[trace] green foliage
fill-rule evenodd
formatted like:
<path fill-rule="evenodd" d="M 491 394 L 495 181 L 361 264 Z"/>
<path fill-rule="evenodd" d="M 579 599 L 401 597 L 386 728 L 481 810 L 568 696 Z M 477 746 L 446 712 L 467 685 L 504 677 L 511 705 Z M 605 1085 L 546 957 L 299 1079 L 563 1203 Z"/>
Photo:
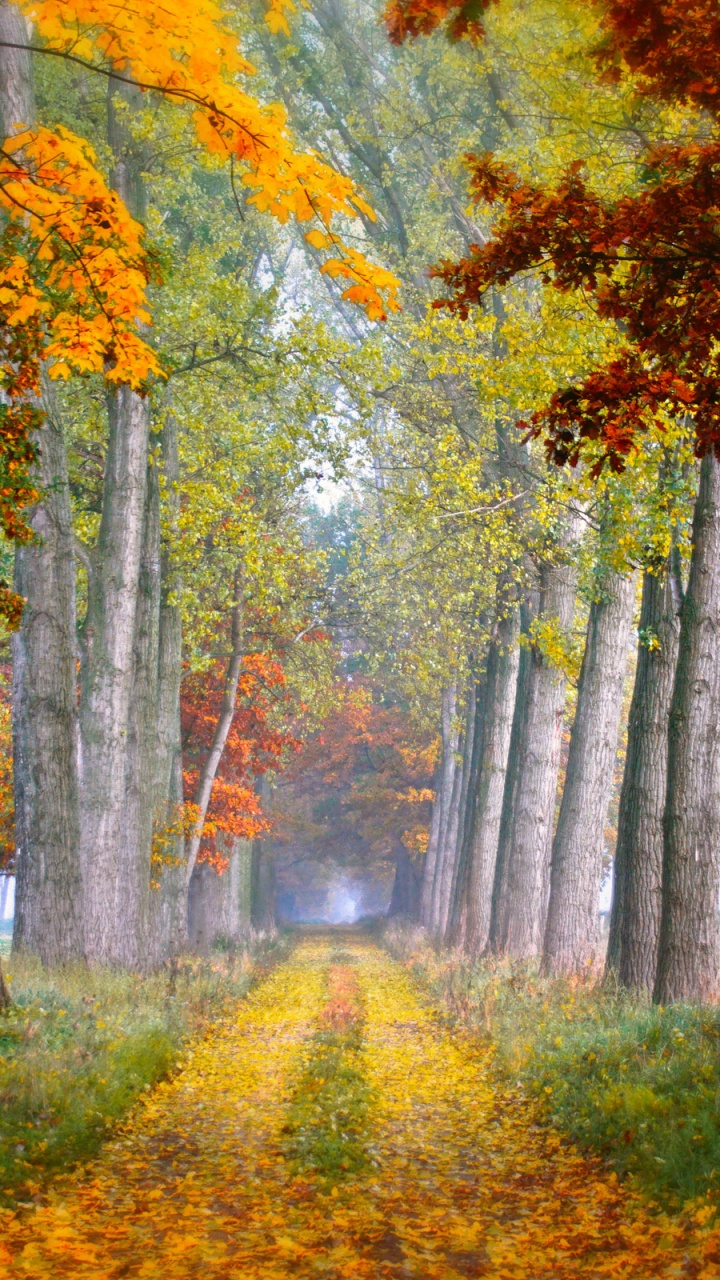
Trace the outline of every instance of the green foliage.
<path fill-rule="evenodd" d="M 648 1006 L 609 982 L 599 982 L 590 975 L 581 981 L 542 979 L 533 966 L 471 961 L 457 953 L 434 952 L 420 931 L 394 928 L 386 934 L 386 942 L 446 1011 L 494 1043 L 498 1070 L 515 1080 L 536 1103 L 541 1117 L 581 1146 L 597 1151 L 618 1174 L 630 1176 L 648 1198 L 671 1210 L 701 1196 L 720 1194 L 720 1010 L 679 1006 L 666 1009 Z"/>
<path fill-rule="evenodd" d="M 182 1063 L 182 1051 L 189 1038 L 203 1032 L 211 1021 L 230 1013 L 249 988 L 253 974 L 253 957 L 247 951 L 227 959 L 182 961 L 177 970 L 145 977 L 114 971 L 90 971 L 80 966 L 48 972 L 32 959 L 15 957 L 4 964 L 14 1006 L 0 1020 L 0 1186 L 6 1199 L 27 1196 L 47 1176 L 92 1156 L 142 1091 Z M 265 942 L 254 945 L 255 959 L 282 949 L 283 944 Z"/>

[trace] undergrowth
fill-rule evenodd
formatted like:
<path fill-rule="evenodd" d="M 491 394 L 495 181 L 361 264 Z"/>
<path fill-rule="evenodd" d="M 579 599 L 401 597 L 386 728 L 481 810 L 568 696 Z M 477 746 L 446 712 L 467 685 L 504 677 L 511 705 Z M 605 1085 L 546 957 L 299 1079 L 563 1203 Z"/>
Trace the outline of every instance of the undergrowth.
<path fill-rule="evenodd" d="M 205 959 L 187 957 L 174 969 L 143 977 L 117 971 L 88 969 L 79 965 L 48 971 L 32 958 L 6 957 L 4 970 L 14 1005 L 0 1020 L 0 1203 L 31 1197 L 47 1177 L 93 1155 L 140 1094 L 181 1064 L 185 1043 L 229 1012 L 246 993 L 258 968 L 270 963 L 285 950 L 283 941 L 260 937 L 246 950 Z"/>
<path fill-rule="evenodd" d="M 460 953 L 433 949 L 421 930 L 394 925 L 385 932 L 385 941 L 392 954 L 409 968 L 445 1011 L 492 1043 L 499 1069 L 513 1078 L 536 1103 L 543 1118 L 583 1147 L 597 1151 L 620 1175 L 630 1175 L 648 1199 L 670 1210 L 703 1196 L 720 1201 L 720 1011 L 716 1006 L 659 1008 L 638 1001 L 616 985 L 592 979 L 559 980 L 542 978 L 533 966 L 486 961 L 473 962 Z"/>

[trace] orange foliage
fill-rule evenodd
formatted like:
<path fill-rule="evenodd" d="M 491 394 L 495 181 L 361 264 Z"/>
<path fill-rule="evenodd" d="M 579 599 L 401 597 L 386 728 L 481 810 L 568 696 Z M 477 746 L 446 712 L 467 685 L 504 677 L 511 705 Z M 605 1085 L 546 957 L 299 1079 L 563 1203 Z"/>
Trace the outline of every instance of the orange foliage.
<path fill-rule="evenodd" d="M 318 828 L 311 833 L 314 848 L 337 854 L 339 849 L 349 856 L 386 856 L 399 838 L 411 852 L 422 852 L 426 846 L 431 802 L 435 744 L 419 739 L 402 710 L 377 703 L 369 686 L 357 684 L 340 688 L 337 707 L 318 734 L 308 742 L 288 773 L 292 794 L 280 824 L 280 837 L 290 842 L 298 837 L 296 813 L 302 811 L 301 796 L 313 806 Z"/>
<path fill-rule="evenodd" d="M 99 173 L 91 146 L 68 131 L 29 127 L 30 121 L 15 121 L 16 134 L 0 147 L 0 204 L 5 228 L 0 243 L 0 388 L 4 393 L 0 414 L 0 529 L 9 539 L 28 540 L 32 534 L 21 513 L 39 497 L 28 476 L 37 452 L 30 438 L 43 424 L 38 404 L 42 361 L 54 378 L 101 371 L 107 380 L 140 389 L 161 372 L 156 356 L 138 332 L 138 324 L 149 324 L 145 292 L 151 271 L 140 228 Z M 162 0 L 19 0 L 19 7 L 32 22 L 40 43 L 32 46 L 39 53 L 68 59 L 106 75 L 113 74 L 171 99 L 192 103 L 195 134 L 208 152 L 241 164 L 250 202 L 280 220 L 318 221 L 324 230 L 308 233 L 332 253 L 321 270 L 349 281 L 344 296 L 364 307 L 371 320 L 384 320 L 388 309 L 397 310 L 395 277 L 343 243 L 329 227 L 335 214 L 374 216 L 356 186 L 313 154 L 294 150 L 282 105 L 262 105 L 238 86 L 238 78 L 254 74 L 213 0 Z M 12 628 L 19 624 L 23 601 L 0 583 L 0 613 Z M 291 0 L 272 0 L 267 18 L 272 30 L 286 29 Z"/>
<path fill-rule="evenodd" d="M 277 768 L 282 756 L 289 750 L 298 749 L 299 743 L 287 732 L 273 728 L 268 721 L 272 703 L 285 688 L 285 677 L 281 666 L 275 659 L 263 654 L 250 654 L 244 660 L 244 669 L 239 682 L 235 714 L 215 780 L 203 831 L 200 860 L 210 862 L 221 872 L 228 866 L 222 837 L 251 838 L 270 829 L 269 820 L 264 816 L 254 786 L 254 779 L 272 765 Z M 224 667 L 218 662 L 210 671 L 186 676 L 181 698 L 184 786 L 187 810 L 192 809 L 200 770 L 211 746 L 223 699 Z"/>

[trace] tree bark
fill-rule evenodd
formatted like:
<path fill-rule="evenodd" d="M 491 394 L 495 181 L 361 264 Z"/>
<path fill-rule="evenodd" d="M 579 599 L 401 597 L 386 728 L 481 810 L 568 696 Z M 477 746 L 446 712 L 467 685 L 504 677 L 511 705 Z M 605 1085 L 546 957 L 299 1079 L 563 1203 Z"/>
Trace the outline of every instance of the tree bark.
<path fill-rule="evenodd" d="M 419 906 L 420 882 L 417 872 L 407 849 L 398 838 L 395 842 L 395 875 L 387 914 L 390 918 L 401 917 L 414 922 L 417 918 Z"/>
<path fill-rule="evenodd" d="M 439 784 L 433 805 L 430 842 L 424 870 L 420 914 L 421 923 L 431 929 L 437 917 L 437 897 L 438 871 L 444 855 L 444 847 L 452 799 L 456 763 L 457 731 L 455 725 L 457 687 L 453 684 L 446 687 L 442 692 L 441 718 L 442 749 Z"/>
<path fill-rule="evenodd" d="M 104 963 L 136 968 L 144 964 L 142 929 L 149 886 L 140 875 L 137 849 L 129 844 L 126 820 L 126 772 L 128 737 L 131 727 L 131 699 L 135 670 L 135 646 L 140 568 L 142 559 L 149 427 L 149 404 L 125 386 L 110 397 L 110 423 L 99 542 L 90 556 L 87 615 L 83 628 L 83 658 L 81 668 L 81 848 L 85 887 L 87 955 L 91 963 Z"/>
<path fill-rule="evenodd" d="M 464 836 L 472 760 L 476 710 L 475 701 L 475 683 L 474 678 L 469 685 L 466 697 L 465 721 L 461 740 L 458 744 L 458 758 L 456 765 L 451 807 L 437 896 L 437 933 L 442 939 L 446 936 Z"/>
<path fill-rule="evenodd" d="M 137 831 L 127 829 L 128 745 L 133 728 L 132 709 L 135 675 L 140 579 L 145 531 L 150 407 L 148 399 L 123 385 L 108 394 L 109 435 L 106 458 L 101 523 L 97 547 L 91 552 L 81 685 L 81 856 L 85 886 L 87 951 L 90 962 L 137 968 L 146 967 L 149 867 L 136 842 Z M 119 98 L 132 108 L 140 99 L 135 87 L 111 78 L 108 85 L 108 139 L 114 160 L 111 183 L 135 217 L 144 218 L 145 200 L 142 172 L 143 158 L 116 103 Z"/>
<path fill-rule="evenodd" d="M 669 559 L 662 572 L 644 574 L 637 669 L 629 718 L 627 750 L 619 810 L 607 967 L 630 990 L 651 994 L 656 978 L 662 894 L 663 818 L 666 794 L 669 714 L 675 676 L 679 636 L 679 614 L 682 592 L 679 576 Z"/>
<path fill-rule="evenodd" d="M 519 734 L 517 771 L 502 870 L 505 883 L 496 900 L 496 916 L 492 932 L 493 950 L 522 959 L 537 955 L 542 947 L 547 898 L 548 869 L 561 746 L 566 684 L 565 671 L 549 662 L 536 643 L 531 645 L 522 719 Z M 574 616 L 577 578 L 576 543 L 581 527 L 580 516 L 572 517 L 562 535 L 559 563 L 544 561 L 540 568 L 540 596 L 538 622 L 553 622 L 565 636 L 570 630 Z"/>
<path fill-rule="evenodd" d="M 185 876 L 188 887 L 197 861 L 205 821 L 215 779 L 235 713 L 236 698 L 243 656 L 242 602 L 240 598 L 240 570 L 237 569 L 235 583 L 235 602 L 232 613 L 231 630 L 231 650 L 225 677 L 223 698 L 210 749 L 199 774 L 195 797 L 197 816 L 187 846 Z"/>
<path fill-rule="evenodd" d="M 467 891 L 467 920 L 465 946 L 474 955 L 482 954 L 488 942 L 494 879 L 497 858 L 515 700 L 517 691 L 519 658 L 519 614 L 517 608 L 511 608 L 505 616 L 499 619 L 495 636 L 488 657 L 485 699 L 476 793 L 469 840 L 469 873 Z"/>
<path fill-rule="evenodd" d="M 678 661 L 669 722 L 667 795 L 665 807 L 662 906 L 658 969 L 654 997 L 660 1004 L 711 999 L 717 991 L 720 950 L 718 932 L 718 895 L 720 878 L 720 465 L 713 454 L 703 457 L 693 523 L 693 545 L 688 586 L 681 610 Z"/>
<path fill-rule="evenodd" d="M 267 844 L 257 838 L 253 843 L 252 860 L 252 926 L 260 932 L 274 933 L 276 929 L 276 910 L 275 906 L 276 886 L 276 871 L 274 857 Z"/>
<path fill-rule="evenodd" d="M 490 925 L 487 950 L 494 954 L 500 950 L 501 927 L 506 918 L 509 888 L 510 852 L 510 839 L 517 795 L 521 747 L 523 738 L 532 664 L 530 645 L 522 642 L 519 646 L 518 670 L 506 773 L 504 783 L 499 835 L 491 902 Z M 539 608 L 539 592 L 531 592 L 520 604 L 520 637 L 527 637 L 533 620 Z"/>
<path fill-rule="evenodd" d="M 170 853 L 176 860 L 176 865 L 166 865 L 161 872 L 158 891 L 151 900 L 154 927 L 161 953 L 177 954 L 188 945 L 188 911 L 185 869 L 185 841 L 181 822 L 184 802 L 180 703 L 182 670 L 182 621 L 180 607 L 174 602 L 173 593 L 178 584 L 172 542 L 177 531 L 180 509 L 177 423 L 171 412 L 166 417 L 161 436 L 161 455 L 168 515 L 169 534 L 161 548 L 161 587 L 159 629 L 157 735 L 157 806 L 155 816 L 156 830 L 175 826 L 176 832 Z"/>
<path fill-rule="evenodd" d="M 636 593 L 636 575 L 622 576 L 612 573 L 603 584 L 603 598 L 592 602 L 560 812 L 552 853 L 550 898 L 543 961 L 545 971 L 554 974 L 579 971 L 592 960 L 596 950 L 599 913 L 598 899 L 601 876 L 605 825 L 612 784 L 630 633 Z"/>
<path fill-rule="evenodd" d="M 78 831 L 75 559 L 64 433 L 48 393 L 43 398 L 44 425 L 34 434 L 40 457 L 32 472 L 42 498 L 28 516 L 37 541 L 18 548 L 15 560 L 15 588 L 26 600 L 20 629 L 13 637 L 13 733 L 17 870 L 14 950 L 34 952 L 48 965 L 83 955 L 82 890 L 78 852 Z M 29 53 L 3 46 L 0 50 L 0 113 L 5 137 L 36 122 Z M 27 44 L 27 24 L 14 5 L 0 4 L 0 39 L 11 44 Z"/>

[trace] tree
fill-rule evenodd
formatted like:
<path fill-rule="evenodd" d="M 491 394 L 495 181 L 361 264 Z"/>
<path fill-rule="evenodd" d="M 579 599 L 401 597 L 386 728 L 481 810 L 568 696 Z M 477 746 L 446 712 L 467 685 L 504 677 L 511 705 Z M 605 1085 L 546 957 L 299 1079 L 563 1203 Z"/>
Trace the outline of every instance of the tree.
<path fill-rule="evenodd" d="M 714 483 L 720 439 L 716 389 L 718 372 L 715 344 L 720 302 L 716 247 L 717 164 L 716 93 L 720 41 L 714 5 L 702 2 L 693 8 L 692 24 L 685 9 L 672 4 L 648 5 L 639 0 L 612 0 L 602 9 L 603 39 L 595 60 L 606 79 L 617 82 L 631 76 L 642 94 L 685 110 L 702 109 L 710 123 L 688 145 L 666 142 L 644 148 L 633 190 L 606 199 L 588 184 L 577 161 L 552 190 L 524 180 L 490 154 L 471 158 L 472 187 L 478 200 L 506 205 L 487 243 L 474 245 L 462 261 L 441 263 L 436 272 L 453 294 L 438 302 L 464 316 L 490 290 L 534 269 L 562 292 L 583 288 L 601 318 L 622 326 L 616 352 L 576 383 L 559 387 L 529 421 L 529 431 L 545 437 L 550 458 L 561 464 L 587 458 L 597 476 L 605 464 L 620 473 L 643 433 L 663 427 L 669 418 L 688 425 L 702 461 L 700 490 L 695 513 L 691 600 L 683 603 L 678 668 L 671 717 L 672 744 L 665 817 L 662 939 L 656 998 L 663 1001 L 706 996 L 718 979 L 717 896 L 720 874 L 717 853 L 718 790 L 713 729 L 720 711 L 715 685 L 706 673 L 720 658 L 708 636 L 717 636 L 720 613 L 720 571 L 714 558 L 716 508 Z M 390 31 L 395 39 L 427 32 L 445 21 L 452 35 L 483 39 L 480 15 L 488 6 L 401 0 L 389 9 Z"/>

